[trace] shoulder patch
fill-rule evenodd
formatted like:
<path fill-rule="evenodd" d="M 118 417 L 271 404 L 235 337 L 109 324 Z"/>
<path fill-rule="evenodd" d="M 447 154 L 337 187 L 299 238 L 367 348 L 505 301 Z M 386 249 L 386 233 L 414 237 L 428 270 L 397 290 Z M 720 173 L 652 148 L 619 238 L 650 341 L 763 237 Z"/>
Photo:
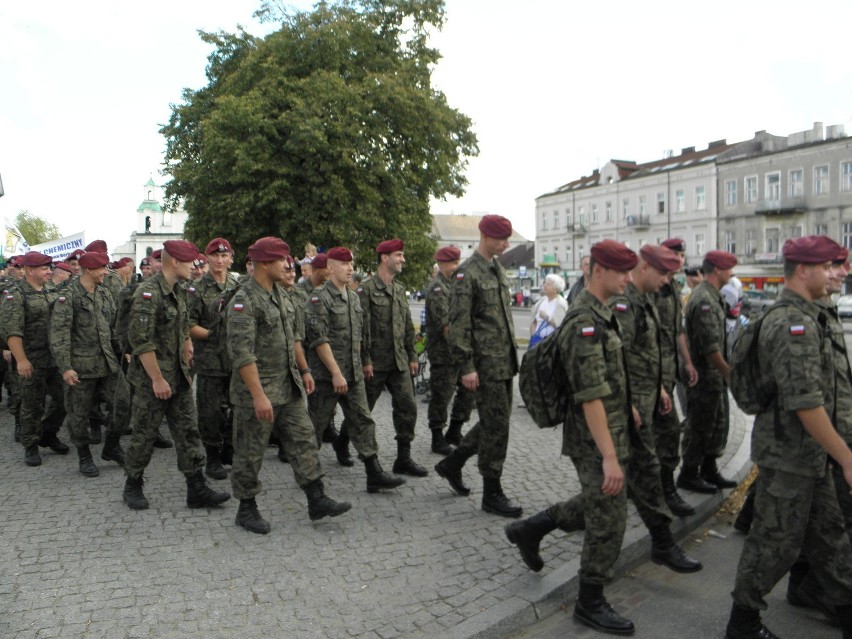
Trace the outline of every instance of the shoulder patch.
<path fill-rule="evenodd" d="M 196 288 L 194 287 L 188 287 L 187 290 L 190 293 L 194 293 L 196 292 Z"/>
<path fill-rule="evenodd" d="M 152 299 L 153 295 L 151 292 L 143 292 L 142 297 L 143 299 L 148 300 Z"/>
<path fill-rule="evenodd" d="M 596 331 L 595 326 L 585 326 L 580 328 L 580 332 L 581 336 L 586 337 L 591 337 L 595 335 Z"/>
<path fill-rule="evenodd" d="M 315 295 L 310 298 L 310 302 L 313 304 L 315 304 L 319 302 L 320 300 L 321 299 L 317 296 Z"/>
<path fill-rule="evenodd" d="M 66 297 L 64 296 L 59 296 L 57 300 L 59 303 L 63 303 L 66 301 Z"/>
<path fill-rule="evenodd" d="M 706 303 L 702 304 L 701 303 L 700 310 L 703 312 L 710 312 L 711 308 L 710 304 Z"/>
<path fill-rule="evenodd" d="M 364 288 L 359 286 L 356 290 L 356 292 L 359 296 L 360 295 L 364 293 Z"/>
<path fill-rule="evenodd" d="M 14 295 L 12 294 L 7 294 L 6 297 L 7 300 L 12 300 L 14 299 Z"/>
<path fill-rule="evenodd" d="M 628 305 L 624 303 L 617 303 L 614 308 L 618 311 L 621 312 L 626 312 L 628 309 Z"/>
<path fill-rule="evenodd" d="M 433 292 L 441 292 L 442 290 L 443 289 L 439 286 L 437 286 L 433 288 Z"/>
<path fill-rule="evenodd" d="M 244 304 L 240 303 L 235 303 L 233 306 L 233 310 L 238 312 L 242 312 L 244 309 Z"/>
<path fill-rule="evenodd" d="M 789 331 L 791 335 L 804 335 L 806 332 L 805 326 L 801 324 L 795 325 L 790 326 Z"/>
<path fill-rule="evenodd" d="M 456 280 L 459 281 L 463 280 L 465 276 L 465 274 L 463 273 L 457 273 L 455 277 Z"/>

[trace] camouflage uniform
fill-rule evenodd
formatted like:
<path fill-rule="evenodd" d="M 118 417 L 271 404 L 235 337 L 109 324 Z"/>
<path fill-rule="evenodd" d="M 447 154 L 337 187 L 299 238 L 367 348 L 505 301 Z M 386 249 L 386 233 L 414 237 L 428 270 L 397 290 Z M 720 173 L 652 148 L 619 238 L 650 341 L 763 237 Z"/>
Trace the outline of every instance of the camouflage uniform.
<path fill-rule="evenodd" d="M 92 406 L 101 397 L 114 397 L 116 374 L 119 368 L 118 360 L 115 353 L 111 329 L 114 313 L 112 297 L 107 290 L 97 285 L 92 293 L 88 292 L 78 279 L 74 279 L 73 283 L 64 288 L 54 304 L 50 328 L 50 346 L 60 374 L 74 369 L 80 381 L 75 385 L 65 387 L 65 406 L 68 416 L 68 428 L 75 446 L 81 447 L 89 444 L 89 420 Z M 108 431 L 116 435 L 121 434 L 113 420 L 108 420 Z"/>
<path fill-rule="evenodd" d="M 231 478 L 234 495 L 241 500 L 254 498 L 263 488 L 258 476 L 270 435 L 274 428 L 283 446 L 299 486 L 303 488 L 323 476 L 319 463 L 314 430 L 305 407 L 305 391 L 296 363 L 294 348 L 296 340 L 294 332 L 296 313 L 287 295 L 276 285 L 269 292 L 251 278 L 245 282 L 235 294 L 227 309 L 227 350 L 233 366 L 230 382 L 230 398 L 235 408 L 233 468 Z M 238 370 L 252 363 L 256 365 L 263 390 L 272 405 L 274 422 L 262 421 L 256 417 L 252 397 Z"/>
<path fill-rule="evenodd" d="M 552 505 L 547 512 L 557 527 L 567 532 L 586 529 L 580 565 L 580 576 L 583 581 L 594 584 L 608 584 L 614 576 L 613 567 L 620 551 L 627 521 L 626 490 L 616 495 L 604 495 L 600 489 L 603 482 L 602 457 L 588 428 L 582 404 L 595 400 L 602 400 L 606 412 L 608 425 L 619 463 L 623 468 L 629 457 L 629 437 L 632 430 L 631 402 L 626 365 L 619 325 L 612 311 L 587 290 L 581 290 L 571 309 L 589 309 L 566 319 L 558 334 L 560 352 L 572 397 L 569 415 L 564 424 L 562 454 L 570 456 L 577 471 L 582 492 L 568 501 Z"/>
<path fill-rule="evenodd" d="M 38 291 L 22 278 L 7 293 L 0 309 L 0 326 L 2 326 L 4 341 L 13 336 L 22 337 L 24 351 L 33 368 L 33 375 L 28 378 L 17 376 L 20 399 L 21 443 L 26 448 L 38 444 L 43 438 L 58 433 L 65 416 L 63 393 L 63 382 L 49 349 L 49 325 L 51 308 L 58 296 L 52 287 L 46 286 Z M 45 415 L 45 401 L 48 396 L 52 399 L 52 408 Z"/>
<path fill-rule="evenodd" d="M 752 458 L 760 470 L 756 483 L 754 519 L 740 558 L 733 595 L 734 603 L 748 610 L 767 609 L 764 597 L 791 567 L 802 548 L 829 601 L 836 605 L 852 606 L 852 547 L 845 531 L 834 485 L 827 470 L 827 456 L 824 450 L 805 430 L 795 411 L 824 407 L 829 416 L 836 415 L 837 371 L 831 338 L 823 334 L 824 315 L 817 306 L 785 288 L 778 298 L 786 306 L 767 312 L 758 337 L 758 355 L 763 369 L 771 375 L 777 387 L 776 398 L 768 408 L 756 416 L 751 441 Z"/>
<path fill-rule="evenodd" d="M 134 280 L 121 290 L 116 300 L 116 312 L 113 327 L 113 334 L 119 353 L 119 370 L 117 374 L 112 413 L 113 422 L 121 433 L 125 433 L 130 426 L 132 395 L 132 389 L 127 379 L 128 365 L 124 356 L 132 353 L 128 340 L 128 335 L 130 312 L 134 293 L 139 283 Z"/>
<path fill-rule="evenodd" d="M 687 426 L 683 439 L 683 467 L 699 467 L 706 458 L 718 458 L 724 453 L 728 435 L 725 416 L 723 394 L 727 392 L 725 383 L 720 372 L 707 362 L 707 356 L 718 351 L 724 358 L 727 351 L 726 346 L 725 313 L 724 301 L 720 293 L 710 282 L 702 281 L 691 294 L 685 312 L 685 318 L 691 358 L 699 376 L 698 384 L 688 389 Z"/>
<path fill-rule="evenodd" d="M 134 293 L 129 319 L 128 340 L 133 356 L 127 375 L 129 383 L 133 386 L 132 413 L 134 428 L 130 443 L 125 455 L 127 476 L 131 479 L 139 478 L 149 463 L 159 424 L 165 415 L 175 444 L 179 470 L 188 478 L 203 467 L 204 461 L 196 419 L 196 412 L 191 390 L 192 379 L 190 370 L 182 356 L 184 343 L 188 338 L 188 321 L 186 305 L 186 292 L 178 285 L 170 287 L 161 272 L 141 282 Z M 171 388 L 172 396 L 166 400 L 158 399 L 154 394 L 151 380 L 139 359 L 139 355 L 154 351 L 163 377 Z"/>
<path fill-rule="evenodd" d="M 349 436 L 359 455 L 365 458 L 377 455 L 378 448 L 375 436 L 375 425 L 367 402 L 362 365 L 363 332 L 364 313 L 357 294 L 346 287 L 341 291 L 329 280 L 324 286 L 315 289 L 305 306 L 306 355 L 316 383 L 315 392 L 308 397 L 309 412 L 318 441 L 334 414 L 335 408 L 339 403 L 349 424 Z M 348 391 L 343 394 L 335 393 L 332 384 L 332 376 L 314 349 L 323 342 L 329 344 L 338 367 L 348 386 Z"/>
<path fill-rule="evenodd" d="M 195 283 L 187 287 L 187 306 L 190 330 L 193 326 L 200 326 L 210 331 L 206 340 L 194 340 L 194 368 L 196 375 L 196 402 L 199 431 L 204 445 L 218 449 L 231 439 L 232 421 L 229 398 L 231 367 L 226 343 L 221 330 L 223 308 L 219 309 L 217 302 L 239 285 L 235 275 L 228 273 L 224 283 L 218 284 L 208 272 Z"/>
<path fill-rule="evenodd" d="M 479 379 L 479 386 L 475 394 L 479 420 L 463 438 L 457 450 L 461 456 L 478 454 L 478 467 L 483 479 L 497 479 L 501 477 L 508 445 L 513 392 L 513 379 L 519 370 L 513 324 L 509 301 L 510 292 L 504 269 L 495 259 L 487 260 L 476 251 L 472 256 L 461 264 L 455 274 L 450 299 L 448 345 L 461 375 L 477 372 Z"/>
<path fill-rule="evenodd" d="M 444 329 L 449 323 L 449 300 L 452 281 L 440 273 L 428 284 L 425 302 L 426 318 L 426 349 L 431 369 L 430 380 L 431 397 L 428 410 L 429 429 L 443 429 L 446 425 L 448 407 L 455 391 L 450 418 L 452 422 L 463 423 L 469 420 L 475 401 L 474 395 L 459 382 L 459 369 L 452 357 Z"/>
<path fill-rule="evenodd" d="M 300 286 L 292 286 L 289 290 L 282 289 L 287 295 L 295 311 L 294 332 L 295 341 L 304 342 L 305 338 L 305 305 L 309 298 L 308 294 Z"/>
<path fill-rule="evenodd" d="M 677 467 L 680 461 L 680 442 L 682 426 L 674 400 L 675 396 L 675 386 L 680 370 L 679 363 L 678 338 L 684 333 L 681 300 L 681 285 L 673 279 L 653 295 L 660 320 L 661 342 L 660 340 L 661 358 L 662 386 L 672 399 L 672 409 L 667 415 L 658 415 L 654 422 L 654 437 L 657 453 L 661 466 L 671 472 Z"/>

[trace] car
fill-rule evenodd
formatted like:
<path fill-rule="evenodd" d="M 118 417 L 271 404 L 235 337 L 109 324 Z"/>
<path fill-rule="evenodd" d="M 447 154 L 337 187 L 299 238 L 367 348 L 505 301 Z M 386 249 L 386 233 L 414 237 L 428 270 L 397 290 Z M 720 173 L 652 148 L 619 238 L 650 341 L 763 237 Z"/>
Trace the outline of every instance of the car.
<path fill-rule="evenodd" d="M 837 307 L 838 314 L 841 319 L 852 319 L 852 295 L 842 295 L 838 298 Z"/>
<path fill-rule="evenodd" d="M 747 289 L 743 291 L 742 313 L 748 317 L 759 317 L 770 307 L 775 303 L 775 299 L 767 292 L 763 290 L 753 290 Z"/>

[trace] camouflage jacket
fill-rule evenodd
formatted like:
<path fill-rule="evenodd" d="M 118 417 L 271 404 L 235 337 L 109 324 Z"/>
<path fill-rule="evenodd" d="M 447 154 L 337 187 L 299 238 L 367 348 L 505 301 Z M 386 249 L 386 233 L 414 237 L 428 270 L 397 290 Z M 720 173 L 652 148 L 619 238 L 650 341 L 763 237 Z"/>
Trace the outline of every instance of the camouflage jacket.
<path fill-rule="evenodd" d="M 852 446 L 852 370 L 850 366 L 842 324 L 838 315 L 836 305 L 824 298 L 815 302 L 826 317 L 826 336 L 832 343 L 832 360 L 834 364 L 836 388 L 835 416 L 830 415 L 840 435 L 848 445 Z"/>
<path fill-rule="evenodd" d="M 308 296 L 312 295 L 316 287 L 314 287 L 310 278 L 306 277 L 300 281 L 296 284 L 294 286 L 302 289 L 306 294 Z"/>
<path fill-rule="evenodd" d="M 726 342 L 725 307 L 721 294 L 713 285 L 706 281 L 701 281 L 691 294 L 685 310 L 685 321 L 691 358 L 699 376 L 697 388 L 715 391 L 723 391 L 724 383 L 721 373 L 707 361 L 707 356 L 718 351 L 724 359 L 727 353 Z"/>
<path fill-rule="evenodd" d="M 495 381 L 511 379 L 518 373 L 517 351 L 514 337 L 514 327 L 509 304 L 509 288 L 504 269 L 495 259 L 487 260 L 476 252 L 460 265 L 454 276 L 449 305 L 449 326 L 448 343 L 455 362 L 463 375 L 476 371 L 481 378 Z"/>
<path fill-rule="evenodd" d="M 24 353 L 34 368 L 52 368 L 56 364 L 50 351 L 49 338 L 50 313 L 58 295 L 52 286 L 47 285 L 41 290 L 37 290 L 23 278 L 10 286 L 0 307 L 0 323 L 4 343 L 8 343 L 8 338 L 13 336 L 22 337 Z"/>
<path fill-rule="evenodd" d="M 187 306 L 189 327 L 200 326 L 210 331 L 207 340 L 193 340 L 194 348 L 194 368 L 196 373 L 202 375 L 224 377 L 231 373 L 231 367 L 223 330 L 224 303 L 220 309 L 218 303 L 224 295 L 240 286 L 235 274 L 227 273 L 225 282 L 221 284 L 216 282 L 211 274 L 207 273 L 198 280 L 187 287 Z"/>
<path fill-rule="evenodd" d="M 76 278 L 60 292 L 53 308 L 50 327 L 50 342 L 51 350 L 60 373 L 73 369 L 80 379 L 105 377 L 118 371 L 119 363 L 115 353 L 111 325 L 114 315 L 112 295 L 102 286 L 96 286 L 91 294 Z"/>
<path fill-rule="evenodd" d="M 107 270 L 104 280 L 103 285 L 113 298 L 113 310 L 116 311 L 116 305 L 115 303 L 121 290 L 126 286 L 124 282 L 121 278 L 115 271 Z"/>
<path fill-rule="evenodd" d="M 631 400 L 628 382 L 628 375 L 619 323 L 610 307 L 602 303 L 586 289 L 580 291 L 571 308 L 588 310 L 568 317 L 558 332 L 559 350 L 572 396 L 569 417 L 563 426 L 563 443 L 562 454 L 580 458 L 601 458 L 585 418 L 582 404 L 596 399 L 603 402 L 609 428 L 618 459 L 623 462 L 629 455 L 629 430 L 632 426 Z"/>
<path fill-rule="evenodd" d="M 452 281 L 440 273 L 429 283 L 426 289 L 425 309 L 426 313 L 425 329 L 426 337 L 426 348 L 430 363 L 437 365 L 451 365 L 453 362 L 447 338 L 444 333 L 444 329 L 449 323 L 449 301 Z"/>
<path fill-rule="evenodd" d="M 356 290 L 364 312 L 364 339 L 365 346 L 363 365 L 372 365 L 376 371 L 409 371 L 409 363 L 419 361 L 414 347 L 415 332 L 404 285 L 394 280 L 388 285 L 376 274 L 365 280 Z"/>
<path fill-rule="evenodd" d="M 320 359 L 315 350 L 318 345 L 328 343 L 341 373 L 348 383 L 363 381 L 362 352 L 364 345 L 362 338 L 364 314 L 358 295 L 347 287 L 341 291 L 331 281 L 327 281 L 324 286 L 315 289 L 305 306 L 306 353 L 314 378 L 319 381 L 330 381 L 332 376 Z"/>
<path fill-rule="evenodd" d="M 631 394 L 658 396 L 662 379 L 661 374 L 660 322 L 655 303 L 649 294 L 642 293 L 634 284 L 629 283 L 624 295 L 612 297 L 609 301 L 609 305 L 618 319 L 630 383 Z"/>
<path fill-rule="evenodd" d="M 115 301 L 116 309 L 115 317 L 112 330 L 114 338 L 118 344 L 119 352 L 126 354 L 131 352 L 128 339 L 128 335 L 130 312 L 134 293 L 140 282 L 132 281 L 128 285 L 121 289 Z"/>
<path fill-rule="evenodd" d="M 665 284 L 653 297 L 660 318 L 662 383 L 665 388 L 671 389 L 679 376 L 679 353 L 677 339 L 684 332 L 683 323 L 683 310 L 681 302 L 681 284 L 673 278 L 670 283 Z"/>
<path fill-rule="evenodd" d="M 795 411 L 823 407 L 831 418 L 835 415 L 836 377 L 832 340 L 826 335 L 826 317 L 818 306 L 788 289 L 783 289 L 777 301 L 785 304 L 767 312 L 763 318 L 758 340 L 758 356 L 761 369 L 770 374 L 776 386 L 776 400 L 755 417 L 751 443 L 751 457 L 758 465 L 800 475 L 819 477 L 825 472 L 827 458 L 825 451 L 805 430 Z"/>
<path fill-rule="evenodd" d="M 305 304 L 309 298 L 308 294 L 299 286 L 295 285 L 288 289 L 281 287 L 282 291 L 288 296 L 296 314 L 294 333 L 296 341 L 304 341 L 305 337 L 305 328 L 304 324 L 305 316 Z"/>
<path fill-rule="evenodd" d="M 142 281 L 137 287 L 133 295 L 128 324 L 128 342 L 133 356 L 127 376 L 130 383 L 138 387 L 148 387 L 152 382 L 137 356 L 149 352 L 155 352 L 158 365 L 164 378 L 175 391 L 182 375 L 190 385 L 192 381 L 191 371 L 183 359 L 183 346 L 188 337 L 188 320 L 186 304 L 186 292 L 178 283 L 170 288 L 161 272 Z"/>
<path fill-rule="evenodd" d="M 252 397 L 239 372 L 240 368 L 253 363 L 257 366 L 259 378 L 265 394 L 273 405 L 282 405 L 305 393 L 296 362 L 294 351 L 295 338 L 294 331 L 296 313 L 288 296 L 276 285 L 268 292 L 253 279 L 244 282 L 234 295 L 228 307 L 226 316 L 227 330 L 227 350 L 233 365 L 230 386 L 230 398 L 233 405 L 249 407 L 253 405 Z"/>

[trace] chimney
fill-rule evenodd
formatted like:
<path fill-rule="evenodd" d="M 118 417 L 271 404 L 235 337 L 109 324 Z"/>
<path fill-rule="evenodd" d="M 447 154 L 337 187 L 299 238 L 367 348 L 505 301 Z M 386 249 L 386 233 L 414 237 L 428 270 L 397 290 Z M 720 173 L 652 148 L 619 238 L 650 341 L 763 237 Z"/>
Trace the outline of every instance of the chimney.
<path fill-rule="evenodd" d="M 710 149 L 724 146 L 727 144 L 726 139 L 719 139 L 721 140 L 712 141 L 708 143 L 708 149 Z"/>
<path fill-rule="evenodd" d="M 686 147 L 682 148 L 681 155 L 685 155 L 690 154 L 695 152 L 695 148 L 696 147 L 692 146 L 690 147 Z"/>

